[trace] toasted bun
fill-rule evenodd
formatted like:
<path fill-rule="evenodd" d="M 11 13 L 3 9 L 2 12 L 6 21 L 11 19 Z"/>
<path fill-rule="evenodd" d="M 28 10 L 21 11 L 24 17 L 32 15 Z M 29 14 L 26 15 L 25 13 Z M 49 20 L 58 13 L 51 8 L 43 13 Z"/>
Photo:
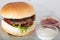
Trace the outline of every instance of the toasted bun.
<path fill-rule="evenodd" d="M 6 18 L 10 18 L 17 19 L 28 17 L 29 17 L 35 14 L 35 11 L 33 7 L 27 3 L 23 2 L 12 2 L 14 3 L 9 3 L 4 6 L 1 11 L 1 15 Z"/>
<path fill-rule="evenodd" d="M 36 27 L 34 23 L 31 27 L 28 28 L 27 32 L 21 33 L 19 29 L 14 27 L 13 27 L 7 23 L 3 20 L 2 21 L 2 29 L 8 33 L 13 34 L 11 35 L 22 36 L 27 35 L 33 32 L 34 32 L 34 31 Z"/>

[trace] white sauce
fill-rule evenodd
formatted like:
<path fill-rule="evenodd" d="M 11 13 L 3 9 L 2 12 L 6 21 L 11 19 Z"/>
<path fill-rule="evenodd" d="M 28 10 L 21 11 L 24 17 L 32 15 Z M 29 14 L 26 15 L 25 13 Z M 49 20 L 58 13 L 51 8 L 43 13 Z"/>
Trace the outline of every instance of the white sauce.
<path fill-rule="evenodd" d="M 49 40 L 54 38 L 56 36 L 57 32 L 55 30 L 47 28 L 41 28 L 37 30 L 37 36 L 41 39 L 46 40 L 44 39 L 48 40 L 49 38 Z"/>

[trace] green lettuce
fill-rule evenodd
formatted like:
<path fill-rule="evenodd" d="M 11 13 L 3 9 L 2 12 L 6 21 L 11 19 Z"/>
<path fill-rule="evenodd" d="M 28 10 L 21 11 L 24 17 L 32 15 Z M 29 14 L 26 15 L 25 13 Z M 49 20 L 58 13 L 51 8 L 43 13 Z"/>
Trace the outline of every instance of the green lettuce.
<path fill-rule="evenodd" d="M 13 27 L 15 27 L 19 29 L 21 33 L 27 32 L 28 27 L 24 27 L 19 25 L 20 26 L 15 26 L 15 24 L 13 24 Z"/>

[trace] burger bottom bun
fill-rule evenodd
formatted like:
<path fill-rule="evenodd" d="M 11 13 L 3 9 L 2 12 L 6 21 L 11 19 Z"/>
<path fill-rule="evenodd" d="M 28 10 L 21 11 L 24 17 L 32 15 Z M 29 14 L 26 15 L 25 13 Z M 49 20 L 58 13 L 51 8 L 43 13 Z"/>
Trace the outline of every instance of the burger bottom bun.
<path fill-rule="evenodd" d="M 30 27 L 27 29 L 27 32 L 22 33 L 19 31 L 21 30 L 10 25 L 3 20 L 2 20 L 1 24 L 2 22 L 2 29 L 6 32 L 10 34 L 18 36 L 22 36 L 30 34 L 34 32 L 36 27 L 35 23 Z"/>

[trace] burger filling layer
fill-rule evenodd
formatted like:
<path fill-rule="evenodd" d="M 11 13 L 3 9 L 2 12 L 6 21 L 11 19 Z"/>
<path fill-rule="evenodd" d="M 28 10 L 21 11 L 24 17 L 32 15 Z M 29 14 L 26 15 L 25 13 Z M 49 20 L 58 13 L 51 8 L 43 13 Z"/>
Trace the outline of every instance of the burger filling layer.
<path fill-rule="evenodd" d="M 22 33 L 27 31 L 28 28 L 32 25 L 33 25 L 33 23 L 35 19 L 35 15 L 33 15 L 33 16 L 20 19 L 12 19 L 4 18 L 3 20 L 10 25 L 14 27 L 19 28 Z"/>

